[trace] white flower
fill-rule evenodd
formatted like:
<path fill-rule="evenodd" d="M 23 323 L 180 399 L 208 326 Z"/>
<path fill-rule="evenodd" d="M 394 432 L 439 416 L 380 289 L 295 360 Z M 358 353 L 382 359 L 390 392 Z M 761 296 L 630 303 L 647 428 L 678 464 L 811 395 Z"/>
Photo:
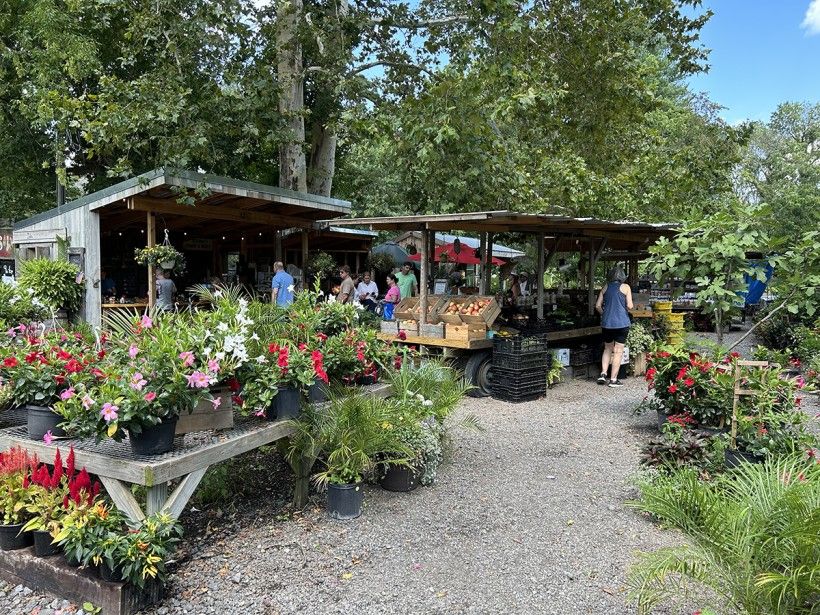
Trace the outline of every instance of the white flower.
<path fill-rule="evenodd" d="M 431 400 L 424 400 L 422 403 L 423 406 L 428 407 L 432 406 L 433 405 L 433 401 Z"/>
<path fill-rule="evenodd" d="M 214 354 L 215 358 L 220 361 L 224 359 L 225 357 L 225 352 L 221 352 L 221 351 Z"/>
<path fill-rule="evenodd" d="M 238 298 L 238 302 L 240 306 L 240 312 L 245 310 L 243 309 L 248 307 L 248 300 L 243 297 Z"/>
<path fill-rule="evenodd" d="M 292 284 L 287 287 L 288 292 L 293 293 L 295 289 L 295 286 Z"/>
<path fill-rule="evenodd" d="M 259 341 L 260 339 L 257 333 L 255 332 L 251 335 L 250 339 L 254 341 Z"/>
<path fill-rule="evenodd" d="M 327 303 L 331 304 L 336 302 L 336 298 L 332 295 L 328 297 L 327 302 Z"/>
<path fill-rule="evenodd" d="M 318 293 L 319 298 L 320 297 L 324 296 L 324 292 L 320 290 Z"/>
<path fill-rule="evenodd" d="M 422 394 L 417 394 L 415 395 L 416 399 L 417 399 L 422 402 L 426 399 L 425 398 Z"/>
<path fill-rule="evenodd" d="M 204 339 L 206 340 L 213 336 L 210 330 L 206 329 L 204 333 Z"/>
<path fill-rule="evenodd" d="M 268 362 L 267 358 L 263 355 L 258 355 L 260 356 L 256 357 L 256 361 L 261 364 L 267 363 Z"/>
<path fill-rule="evenodd" d="M 220 290 L 218 290 L 214 292 L 214 297 L 219 298 L 220 298 L 223 296 L 223 292 Z"/>
<path fill-rule="evenodd" d="M 218 323 L 216 327 L 217 331 L 223 332 L 227 332 L 229 330 L 229 326 L 227 323 L 221 322 L 219 323 Z"/>
<path fill-rule="evenodd" d="M 17 303 L 20 299 L 19 297 L 15 296 L 9 300 L 9 305 L 13 305 Z"/>
<path fill-rule="evenodd" d="M 209 347 L 207 347 L 203 349 L 203 354 L 207 355 L 205 356 L 210 356 L 212 349 Z"/>

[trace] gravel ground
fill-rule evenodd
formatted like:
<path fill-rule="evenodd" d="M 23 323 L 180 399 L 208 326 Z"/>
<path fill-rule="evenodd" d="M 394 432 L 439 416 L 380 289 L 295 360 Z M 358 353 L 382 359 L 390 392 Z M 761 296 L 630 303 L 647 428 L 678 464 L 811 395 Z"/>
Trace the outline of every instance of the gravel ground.
<path fill-rule="evenodd" d="M 624 599 L 624 578 L 635 552 L 675 544 L 680 535 L 661 530 L 623 504 L 636 494 L 629 480 L 636 473 L 639 445 L 655 433 L 655 416 L 632 416 L 630 411 L 646 393 L 642 379 L 629 379 L 622 389 L 601 388 L 592 381 L 574 380 L 549 391 L 545 399 L 521 404 L 509 404 L 490 399 L 466 400 L 462 409 L 478 416 L 486 431 L 457 433 L 448 463 L 441 467 L 436 485 L 407 494 L 390 493 L 368 485 L 363 516 L 351 522 L 337 522 L 326 517 L 322 495 L 314 495 L 308 509 L 291 515 L 286 506 L 291 480 L 278 456 L 268 452 L 260 480 L 267 487 L 236 506 L 210 505 L 185 513 L 186 537 L 164 602 L 143 615 L 320 613 L 335 614 L 585 613 L 607 615 L 636 612 Z M 0 586 L 0 612 L 9 614 L 73 615 L 77 608 L 21 587 Z M 818 412 L 817 397 L 811 396 L 809 412 Z"/>

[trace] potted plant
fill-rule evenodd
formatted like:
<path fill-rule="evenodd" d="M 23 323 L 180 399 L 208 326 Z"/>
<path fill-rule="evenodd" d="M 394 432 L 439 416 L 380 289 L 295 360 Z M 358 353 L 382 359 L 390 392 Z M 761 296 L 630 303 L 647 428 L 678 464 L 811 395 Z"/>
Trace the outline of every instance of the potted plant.
<path fill-rule="evenodd" d="M 69 507 L 60 523 L 60 530 L 55 539 L 61 547 L 68 563 L 73 566 L 99 566 L 105 553 L 106 539 L 110 533 L 124 533 L 125 518 L 115 507 L 95 499 L 90 506 L 84 500 L 79 503 L 71 500 Z"/>
<path fill-rule="evenodd" d="M 58 401 L 70 399 L 81 384 L 101 378 L 102 374 L 98 366 L 99 362 L 105 355 L 105 351 L 96 349 L 79 334 L 69 335 L 60 331 L 52 331 L 40 336 L 36 332 L 22 325 L 9 333 L 12 338 L 0 363 L 0 378 L 11 383 L 15 404 L 26 406 L 28 434 L 32 439 L 47 439 L 65 436 L 65 431 L 59 426 L 62 418 L 51 409 Z"/>
<path fill-rule="evenodd" d="M 207 338 L 206 332 L 193 322 L 180 327 L 173 314 L 158 314 L 153 319 L 147 315 L 130 324 L 132 335 L 113 337 L 111 350 L 106 359 L 104 379 L 90 386 L 78 388 L 73 396 L 56 404 L 54 409 L 64 417 L 64 423 L 79 435 L 122 440 L 127 432 L 133 452 L 138 455 L 158 455 L 173 449 L 176 422 L 181 413 L 192 411 L 201 400 L 213 400 L 209 388 L 218 381 L 222 372 L 220 353 L 202 355 L 195 352 L 193 339 Z"/>
<path fill-rule="evenodd" d="M 272 367 L 277 373 L 278 392 L 273 399 L 272 408 L 277 419 L 297 418 L 301 405 L 302 391 L 306 391 L 310 387 L 315 384 L 316 378 L 327 377 L 323 367 L 323 357 L 321 352 L 317 350 L 312 350 L 305 344 L 295 345 L 288 341 L 270 344 L 269 350 Z"/>
<path fill-rule="evenodd" d="M 27 518 L 26 508 L 31 494 L 30 487 L 29 473 L 38 463 L 36 456 L 29 455 L 26 451 L 18 447 L 14 447 L 0 454 L 0 502 L 2 506 L 2 524 L 0 524 L 0 549 L 7 550 L 13 550 L 23 548 L 33 544 L 33 537 L 31 531 L 23 531 L 23 526 Z"/>
<path fill-rule="evenodd" d="M 176 274 L 182 274 L 185 270 L 185 260 L 184 255 L 170 245 L 164 243 L 153 247 L 139 248 L 135 249 L 135 261 L 139 264 L 151 267 L 159 267 L 166 270 L 172 271 Z"/>
<path fill-rule="evenodd" d="M 77 266 L 64 259 L 31 259 L 23 261 L 18 282 L 19 286 L 31 290 L 33 295 L 49 309 L 56 312 L 63 311 L 68 315 L 75 313 L 81 306 L 85 292 L 83 275 Z"/>
<path fill-rule="evenodd" d="M 412 455 L 411 451 L 396 438 L 394 431 L 385 427 L 389 420 L 390 413 L 384 400 L 370 395 L 355 394 L 331 400 L 323 411 L 309 414 L 311 420 L 298 420 L 292 422 L 296 430 L 287 455 L 291 461 L 305 457 L 312 459 L 319 458 L 324 469 L 314 475 L 314 481 L 320 488 L 327 488 L 329 513 L 332 518 L 343 520 L 360 516 L 364 493 L 362 486 L 363 477 L 375 467 L 377 457 L 389 457 L 396 463 L 406 462 Z"/>
<path fill-rule="evenodd" d="M 629 329 L 626 342 L 626 346 L 629 348 L 633 372 L 634 375 L 644 375 L 646 370 L 646 354 L 655 343 L 654 339 L 649 331 L 641 323 L 634 323 Z"/>
<path fill-rule="evenodd" d="M 62 515 L 64 498 L 68 496 L 67 483 L 63 469 L 63 465 L 59 449 L 56 450 L 54 462 L 54 469 L 50 472 L 48 466 L 42 463 L 31 471 L 29 488 L 30 496 L 26 505 L 26 512 L 31 516 L 23 527 L 23 531 L 32 531 L 34 540 L 34 551 L 37 556 L 43 557 L 56 554 L 59 550 L 53 540 L 59 530 L 59 522 Z M 69 466 L 73 473 L 73 449 L 68 460 Z"/>

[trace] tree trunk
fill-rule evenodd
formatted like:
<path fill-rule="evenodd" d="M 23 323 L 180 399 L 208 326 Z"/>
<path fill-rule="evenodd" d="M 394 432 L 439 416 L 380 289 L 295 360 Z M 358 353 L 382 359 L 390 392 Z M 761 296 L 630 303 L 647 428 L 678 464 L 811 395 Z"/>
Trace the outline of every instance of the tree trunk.
<path fill-rule="evenodd" d="M 718 345 L 722 347 L 724 338 L 723 331 L 723 311 L 720 307 L 715 310 L 715 316 L 716 330 L 718 341 Z"/>
<path fill-rule="evenodd" d="M 330 197 L 333 179 L 335 172 L 335 156 L 337 144 L 337 135 L 335 126 L 331 126 L 315 124 L 312 130 L 312 147 L 311 154 L 308 191 L 313 194 Z"/>
<path fill-rule="evenodd" d="M 298 32 L 303 12 L 303 0 L 279 0 L 277 4 L 276 34 L 277 68 L 279 87 L 279 112 L 285 120 L 288 133 L 286 142 L 280 145 L 279 187 L 303 192 L 307 191 L 306 179 L 304 107 L 304 82 L 302 48 Z"/>

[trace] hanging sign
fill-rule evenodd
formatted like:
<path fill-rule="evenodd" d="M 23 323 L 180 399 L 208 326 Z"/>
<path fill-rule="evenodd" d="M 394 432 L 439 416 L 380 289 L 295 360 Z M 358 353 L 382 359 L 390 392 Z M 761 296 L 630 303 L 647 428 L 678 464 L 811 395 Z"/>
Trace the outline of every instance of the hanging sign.
<path fill-rule="evenodd" d="M 11 228 L 0 229 L 0 258 L 14 258 L 13 234 Z"/>
<path fill-rule="evenodd" d="M 197 239 L 189 239 L 184 241 L 182 245 L 184 250 L 193 251 L 213 251 L 213 240 L 205 238 L 199 238 Z"/>

